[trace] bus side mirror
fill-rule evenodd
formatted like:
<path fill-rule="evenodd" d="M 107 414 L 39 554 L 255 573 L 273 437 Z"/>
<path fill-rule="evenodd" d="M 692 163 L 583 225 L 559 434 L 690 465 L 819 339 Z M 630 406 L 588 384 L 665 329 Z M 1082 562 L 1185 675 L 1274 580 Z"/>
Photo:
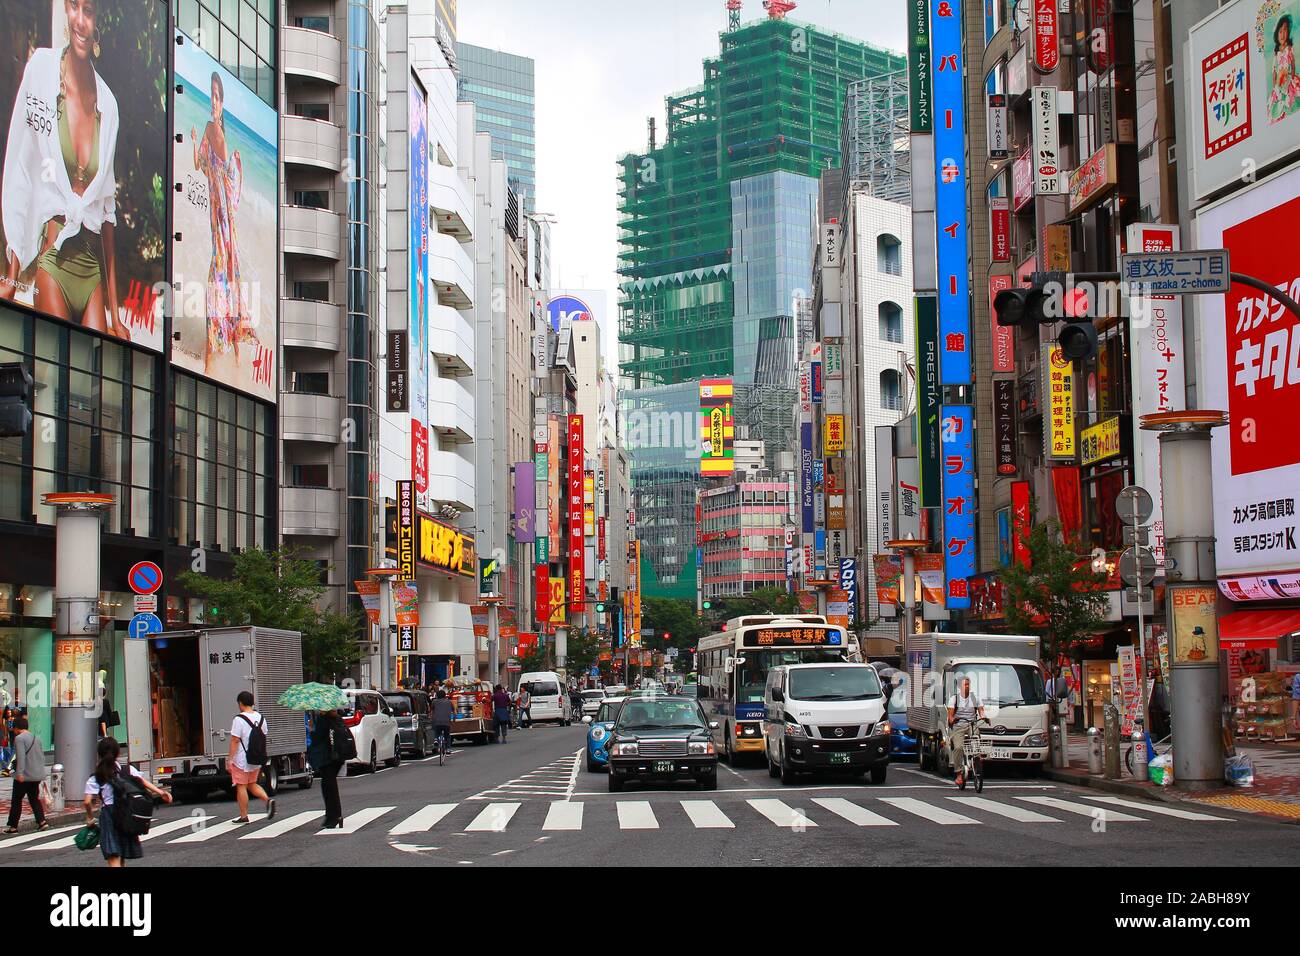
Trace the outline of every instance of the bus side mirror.
<path fill-rule="evenodd" d="M 733 673 L 737 663 L 737 659 L 734 657 L 727 657 L 725 664 L 725 672 L 729 675 Z"/>

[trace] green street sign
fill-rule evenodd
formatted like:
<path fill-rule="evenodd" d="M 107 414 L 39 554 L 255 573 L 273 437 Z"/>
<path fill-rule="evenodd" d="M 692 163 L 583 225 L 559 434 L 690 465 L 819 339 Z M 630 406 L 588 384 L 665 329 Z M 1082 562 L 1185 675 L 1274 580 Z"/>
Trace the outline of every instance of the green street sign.
<path fill-rule="evenodd" d="M 545 564 L 549 563 L 549 537 L 540 535 L 535 538 L 535 546 L 534 551 L 535 559 L 534 564 Z"/>

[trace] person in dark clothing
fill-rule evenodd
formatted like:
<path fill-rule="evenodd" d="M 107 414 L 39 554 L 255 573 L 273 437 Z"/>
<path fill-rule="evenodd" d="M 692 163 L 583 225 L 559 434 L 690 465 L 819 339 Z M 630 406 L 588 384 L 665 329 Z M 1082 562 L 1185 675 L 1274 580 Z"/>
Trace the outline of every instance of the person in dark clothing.
<path fill-rule="evenodd" d="M 446 737 L 448 750 L 450 749 L 451 735 L 451 724 L 453 712 L 452 702 L 446 695 L 445 691 L 440 689 L 433 700 L 431 718 L 433 726 L 435 742 L 441 734 Z"/>
<path fill-rule="evenodd" d="M 503 744 L 507 742 L 506 735 L 510 722 L 510 696 L 501 685 L 497 684 L 494 688 L 492 699 L 494 711 L 494 729 L 497 741 Z"/>
<path fill-rule="evenodd" d="M 321 784 L 325 813 L 322 829 L 342 828 L 343 820 L 337 777 L 345 762 L 336 755 L 344 749 L 338 742 L 341 734 L 351 734 L 335 709 L 320 713 L 316 716 L 311 735 L 311 740 L 308 750 L 308 760 L 312 767 L 320 772 Z"/>
<path fill-rule="evenodd" d="M 15 833 L 20 819 L 24 796 L 28 801 L 34 814 L 38 830 L 45 830 L 49 828 L 40 799 L 40 785 L 46 774 L 43 744 L 29 729 L 28 718 L 20 716 L 14 720 L 15 735 L 13 739 L 14 761 L 15 768 L 12 800 L 5 833 Z"/>

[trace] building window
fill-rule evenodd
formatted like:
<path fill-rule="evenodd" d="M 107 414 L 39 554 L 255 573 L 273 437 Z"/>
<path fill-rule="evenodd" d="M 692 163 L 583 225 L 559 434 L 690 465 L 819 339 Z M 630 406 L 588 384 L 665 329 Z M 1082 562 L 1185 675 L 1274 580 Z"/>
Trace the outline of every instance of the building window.
<path fill-rule="evenodd" d="M 892 369 L 887 369 L 881 372 L 880 377 L 881 407 L 885 409 L 896 410 L 902 410 L 901 383 L 899 372 Z"/>
<path fill-rule="evenodd" d="M 328 302 L 330 298 L 329 280 L 316 280 L 302 281 L 296 280 L 291 283 L 291 293 L 293 298 L 303 300 Z"/>
<path fill-rule="evenodd" d="M 902 309 L 898 304 L 886 301 L 879 304 L 879 336 L 882 341 L 901 344 L 903 340 L 902 319 Z"/>
<path fill-rule="evenodd" d="M 878 271 L 884 274 L 896 276 L 902 276 L 901 241 L 896 237 L 889 234 L 882 234 L 877 238 L 878 260 Z"/>
<path fill-rule="evenodd" d="M 294 114 L 300 117 L 316 120 L 329 121 L 330 117 L 330 105 L 327 103 L 298 103 L 293 106 Z"/>
<path fill-rule="evenodd" d="M 329 395 L 329 372 L 314 372 L 296 371 L 291 373 L 291 391 L 302 394 L 323 395 Z"/>
<path fill-rule="evenodd" d="M 329 16 L 298 16 L 294 18 L 294 27 L 328 33 L 331 31 L 330 20 Z"/>
<path fill-rule="evenodd" d="M 325 464 L 290 465 L 290 486 L 298 488 L 329 488 L 329 467 Z"/>
<path fill-rule="evenodd" d="M 329 209 L 329 190 L 294 190 L 293 195 L 293 204 L 297 206 L 318 209 Z"/>

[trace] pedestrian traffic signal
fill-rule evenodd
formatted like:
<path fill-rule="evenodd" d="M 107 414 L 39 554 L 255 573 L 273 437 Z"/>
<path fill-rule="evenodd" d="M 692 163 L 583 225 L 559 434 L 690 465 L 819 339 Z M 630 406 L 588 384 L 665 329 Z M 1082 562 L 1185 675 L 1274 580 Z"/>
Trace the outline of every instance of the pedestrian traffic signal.
<path fill-rule="evenodd" d="M 29 402 L 33 381 L 31 374 L 22 362 L 0 364 L 0 437 L 20 437 L 28 434 L 32 421 L 32 414 L 29 406 Z"/>

